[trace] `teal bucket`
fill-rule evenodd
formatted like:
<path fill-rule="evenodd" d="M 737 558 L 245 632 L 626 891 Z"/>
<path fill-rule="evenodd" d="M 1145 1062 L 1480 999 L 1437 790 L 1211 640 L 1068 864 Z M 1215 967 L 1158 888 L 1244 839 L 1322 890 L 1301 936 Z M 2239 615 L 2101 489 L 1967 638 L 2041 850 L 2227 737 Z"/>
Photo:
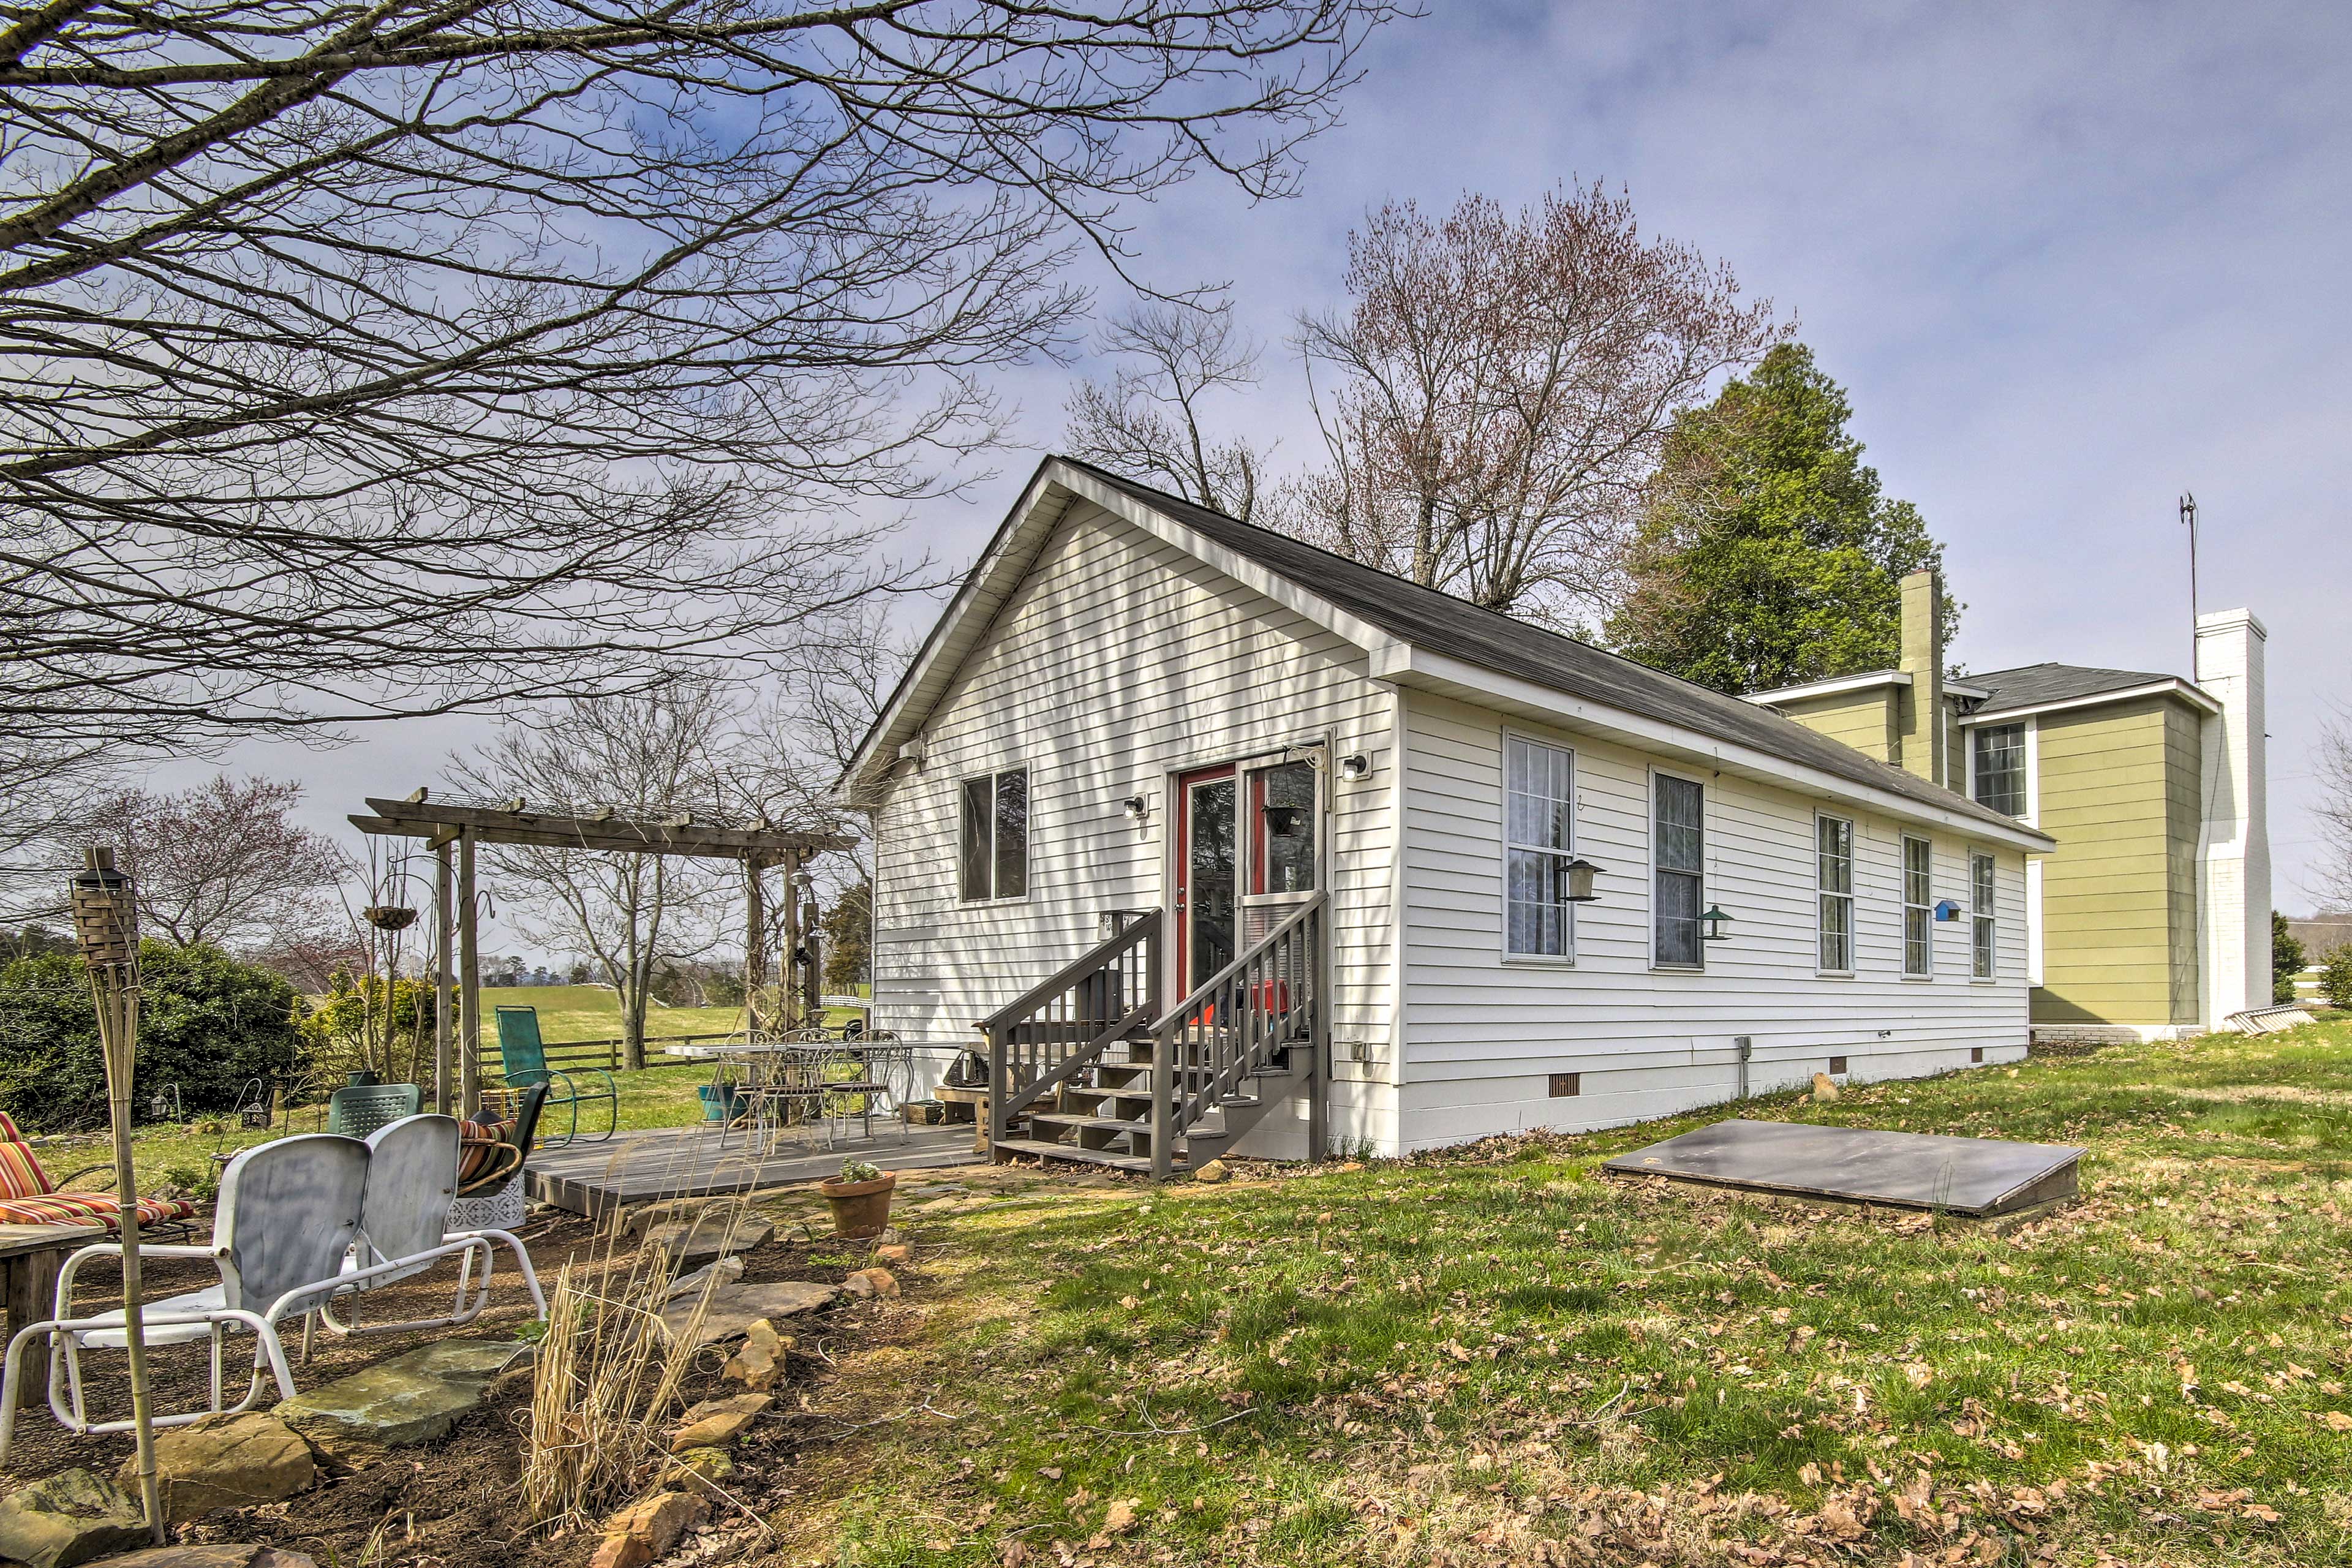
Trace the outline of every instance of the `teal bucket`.
<path fill-rule="evenodd" d="M 706 1084 L 698 1087 L 698 1092 L 703 1106 L 706 1121 L 711 1122 L 724 1122 L 743 1112 L 746 1108 L 745 1098 L 738 1086 L 731 1085 L 722 1086 Z"/>

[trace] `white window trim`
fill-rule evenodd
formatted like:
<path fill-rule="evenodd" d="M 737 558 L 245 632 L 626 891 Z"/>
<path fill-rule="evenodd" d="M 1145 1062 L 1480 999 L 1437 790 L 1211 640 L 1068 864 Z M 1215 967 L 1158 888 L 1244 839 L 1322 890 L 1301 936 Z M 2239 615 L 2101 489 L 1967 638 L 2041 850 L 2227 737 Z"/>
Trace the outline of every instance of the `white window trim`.
<path fill-rule="evenodd" d="M 971 908 L 1026 903 L 1034 887 L 1034 816 L 1036 802 L 1033 769 L 1026 762 L 1014 762 L 977 773 L 960 775 L 956 782 L 955 807 L 958 842 L 953 871 L 957 886 L 956 905 Z M 964 787 L 971 781 L 984 777 L 991 781 L 991 889 L 995 882 L 994 837 L 994 805 L 996 780 L 1009 773 L 1022 772 L 1028 793 L 1028 828 L 1024 837 L 1024 891 L 1017 895 L 990 895 L 983 898 L 966 898 L 962 889 L 962 812 Z"/>
<path fill-rule="evenodd" d="M 1998 856 L 1992 850 L 1978 845 L 1970 845 L 1966 847 L 1970 898 L 1969 903 L 1969 976 L 1972 984 L 1990 985 L 1998 983 L 2000 973 L 1999 955 L 2000 925 L 1998 913 L 2000 896 L 2000 863 Z M 1976 923 L 1980 918 L 1992 922 L 1992 939 L 1990 971 L 1979 975 L 1976 969 Z M 1992 869 L 1991 905 L 1981 912 L 1975 908 L 1977 862 L 1980 859 L 1990 862 Z"/>
<path fill-rule="evenodd" d="M 1509 744 L 1514 738 L 1565 753 L 1569 760 L 1569 857 L 1573 859 L 1580 853 L 1580 827 L 1578 818 L 1580 773 L 1576 749 L 1552 738 L 1526 730 L 1504 726 L 1498 761 L 1500 819 L 1498 831 L 1501 852 L 1499 899 L 1503 924 L 1497 935 L 1502 962 L 1508 965 L 1544 968 L 1574 968 L 1579 937 L 1576 905 L 1567 905 L 1566 952 L 1563 955 L 1512 952 L 1510 946 L 1509 855 L 1516 847 L 1549 854 L 1535 846 L 1516 846 L 1510 837 Z"/>
<path fill-rule="evenodd" d="M 1712 836 L 1708 822 L 1708 792 L 1706 780 L 1691 773 L 1653 764 L 1648 770 L 1645 817 L 1648 845 L 1648 866 L 1644 904 L 1650 971 L 1663 973 L 1693 974 L 1706 973 L 1706 932 L 1700 931 L 1699 960 L 1695 963 L 1662 963 L 1657 956 L 1656 893 L 1658 873 L 1657 780 L 1664 776 L 1693 784 L 1700 790 L 1702 844 L 1699 900 L 1702 910 L 1708 907 L 1706 860 Z"/>
<path fill-rule="evenodd" d="M 1816 812 L 1813 826 L 1813 857 L 1816 873 L 1815 900 L 1816 974 L 1822 977 L 1854 978 L 1858 965 L 1858 932 L 1855 926 L 1858 909 L 1859 833 L 1854 819 L 1836 813 Z M 1821 885 L 1820 864 L 1820 824 L 1825 820 L 1843 823 L 1846 828 L 1850 890 L 1844 895 L 1831 895 Z M 1830 896 L 1843 896 L 1847 904 L 1847 923 L 1848 965 L 1841 970 L 1822 967 L 1821 899 Z"/>
<path fill-rule="evenodd" d="M 1934 981 L 1936 967 L 1934 896 L 1934 843 L 1927 836 L 1906 832 L 1899 836 L 1897 870 L 1898 908 L 1901 913 L 1898 930 L 1898 963 L 1901 980 L 1921 984 Z M 1913 905 L 1908 899 L 1908 844 L 1917 842 L 1927 846 L 1930 900 L 1924 906 Z M 1915 973 L 1908 968 L 1908 914 L 1915 908 L 1922 910 L 1926 916 L 1926 971 Z"/>

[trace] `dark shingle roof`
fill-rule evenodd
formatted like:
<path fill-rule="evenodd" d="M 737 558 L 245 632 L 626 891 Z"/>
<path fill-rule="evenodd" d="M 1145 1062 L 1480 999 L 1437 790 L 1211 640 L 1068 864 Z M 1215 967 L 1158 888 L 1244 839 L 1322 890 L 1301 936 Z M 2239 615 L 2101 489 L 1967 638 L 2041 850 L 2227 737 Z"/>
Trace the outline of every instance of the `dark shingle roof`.
<path fill-rule="evenodd" d="M 1544 629 L 1239 521 L 1073 458 L 1060 459 L 1409 644 L 1487 669 L 1742 746 L 1942 810 L 1957 812 L 2016 832 L 2021 824 L 1926 779 L 1874 759 L 1781 715 Z"/>
<path fill-rule="evenodd" d="M 2052 663 L 2042 663 L 2000 671 L 1965 676 L 1963 683 L 1990 691 L 1993 695 L 1974 711 L 1980 716 L 2162 683 L 2179 679 L 2164 673 L 2121 670 Z"/>

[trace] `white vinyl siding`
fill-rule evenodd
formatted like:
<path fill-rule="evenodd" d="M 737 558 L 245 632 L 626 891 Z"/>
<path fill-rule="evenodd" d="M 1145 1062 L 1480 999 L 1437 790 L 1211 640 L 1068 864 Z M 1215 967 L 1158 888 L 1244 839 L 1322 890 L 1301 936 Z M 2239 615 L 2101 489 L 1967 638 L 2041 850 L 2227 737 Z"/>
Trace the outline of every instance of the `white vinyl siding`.
<path fill-rule="evenodd" d="M 1390 734 L 1391 692 L 1369 679 L 1362 651 L 1181 552 L 1081 503 L 1064 521 L 922 727 L 922 763 L 899 764 L 876 813 L 876 1024 L 917 1042 L 929 1078 L 981 1038 L 973 1026 L 1103 939 L 1106 910 L 1158 909 L 1166 901 L 1171 772 L 1277 751 L 1304 738 L 1328 734 L 1336 755 L 1364 753 L 1373 764 L 1364 779 L 1328 778 L 1322 879 L 1330 893 L 1334 1058 L 1330 1124 L 1335 1148 L 1362 1139 L 1393 1148 L 1392 940 L 1396 763 Z M 964 779 L 1026 767 L 1029 850 L 1024 900 L 971 903 L 959 899 L 960 794 Z M 1252 1133 L 1301 1142 L 1305 1124 L 1284 1107 Z M 1139 824 L 1122 804 L 1139 794 L 1148 804 Z"/>
<path fill-rule="evenodd" d="M 1933 902 L 1932 845 L 1928 838 L 1906 836 L 1902 838 L 1903 972 L 1906 978 L 1932 978 L 1934 921 Z"/>
<path fill-rule="evenodd" d="M 1559 730 L 1456 698 L 1408 689 L 1400 694 L 1406 752 L 1402 1125 L 1408 1147 L 1434 1147 L 1517 1129 L 1607 1127 L 1729 1100 L 1738 1085 L 1738 1037 L 1753 1040 L 1750 1085 L 1757 1093 L 1802 1085 L 1834 1055 L 1846 1056 L 1855 1082 L 1955 1069 L 1981 1048 L 1989 1063 L 2022 1060 L 2028 1030 L 2022 921 L 2000 921 L 1999 980 L 1981 985 L 1928 987 L 1901 981 L 1901 821 L 1853 811 L 1855 976 L 1828 980 L 1817 974 L 1817 796 L 1643 751 L 1607 736 Z M 1576 854 L 1598 866 L 1594 902 L 1577 906 L 1575 965 L 1513 963 L 1503 952 L 1504 735 L 1525 730 L 1575 750 Z M 1652 768 L 1695 776 L 1706 784 L 1708 899 L 1736 917 L 1698 971 L 1652 968 L 1649 889 Z M 2022 908 L 2024 870 L 2021 850 L 1995 850 L 2002 910 Z M 1958 846 L 1937 858 L 1937 881 L 1958 886 L 1968 870 Z M 1549 1098 L 1549 1074 L 1580 1073 L 1578 1097 Z"/>
<path fill-rule="evenodd" d="M 1853 972 L 1853 830 L 1851 819 L 1823 815 L 1816 818 L 1816 870 L 1818 895 L 1818 930 L 1817 967 L 1825 973 L 1850 974 Z"/>
<path fill-rule="evenodd" d="M 1570 750 L 1514 733 L 1506 737 L 1507 799 L 1504 837 L 1507 952 L 1513 956 L 1573 960 L 1573 903 L 1569 902 L 1566 867 L 1574 856 L 1574 758 Z"/>

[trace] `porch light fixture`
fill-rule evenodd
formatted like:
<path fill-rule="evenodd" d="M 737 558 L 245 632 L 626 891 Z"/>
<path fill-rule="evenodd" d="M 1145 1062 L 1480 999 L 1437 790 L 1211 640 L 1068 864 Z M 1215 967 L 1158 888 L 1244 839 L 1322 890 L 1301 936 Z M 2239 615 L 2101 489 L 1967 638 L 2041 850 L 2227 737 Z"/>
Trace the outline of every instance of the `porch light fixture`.
<path fill-rule="evenodd" d="M 1705 941 L 1717 941 L 1727 940 L 1728 933 L 1722 928 L 1734 918 L 1720 909 L 1719 905 L 1712 905 L 1698 918 L 1707 928 L 1704 935 Z"/>
<path fill-rule="evenodd" d="M 1600 868 L 1593 863 L 1577 857 L 1559 868 L 1566 874 L 1568 890 L 1564 898 L 1570 902 L 1585 902 L 1597 901 L 1598 896 L 1594 889 L 1594 878 Z"/>
<path fill-rule="evenodd" d="M 1125 798 L 1121 804 L 1123 810 L 1133 822 L 1140 825 L 1147 819 L 1149 809 L 1149 804 L 1146 796 L 1139 794 Z"/>
<path fill-rule="evenodd" d="M 1360 752 L 1340 758 L 1339 763 L 1339 772 L 1343 777 L 1351 780 L 1360 779 L 1368 774 L 1370 768 L 1369 758 Z"/>

